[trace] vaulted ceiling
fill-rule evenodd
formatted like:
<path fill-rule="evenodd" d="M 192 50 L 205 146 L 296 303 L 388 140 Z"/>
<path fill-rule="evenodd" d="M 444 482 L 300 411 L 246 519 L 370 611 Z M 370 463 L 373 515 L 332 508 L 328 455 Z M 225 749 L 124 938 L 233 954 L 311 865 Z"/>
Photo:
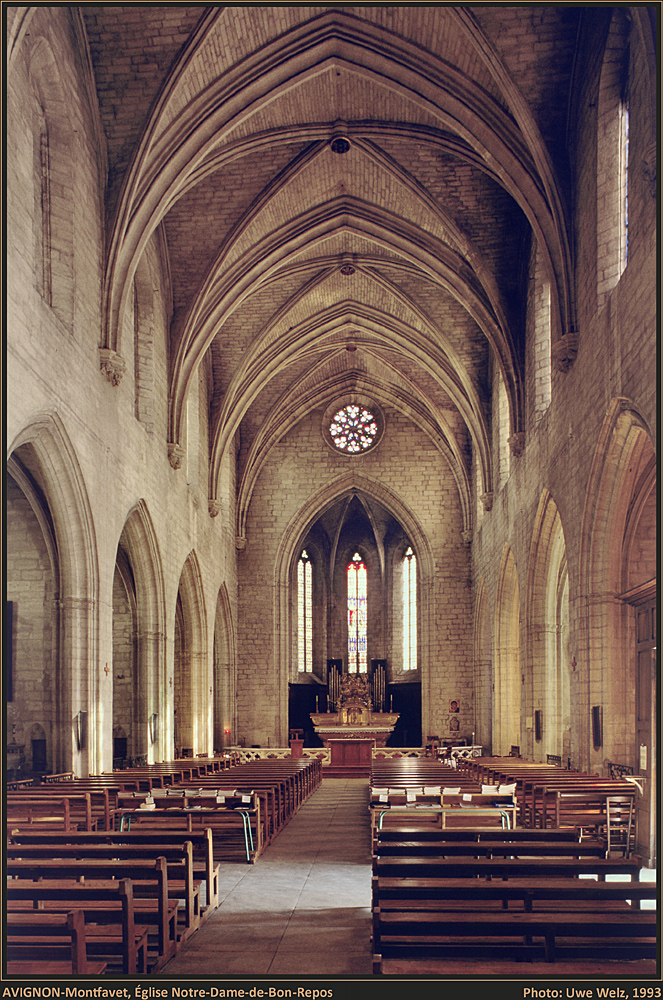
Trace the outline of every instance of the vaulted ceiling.
<path fill-rule="evenodd" d="M 564 6 L 245 7 L 84 5 L 83 12 L 108 153 L 107 248 L 104 346 L 122 354 L 122 318 L 138 263 L 150 237 L 159 229 L 167 249 L 172 284 L 170 446 L 182 443 L 184 406 L 190 382 L 207 352 L 213 374 L 211 492 L 214 498 L 223 456 L 240 431 L 240 495 L 246 503 L 269 448 L 311 410 L 324 409 L 337 397 L 359 392 L 400 411 L 425 431 L 449 460 L 462 496 L 468 497 L 470 441 L 485 491 L 492 490 L 490 386 L 495 371 L 501 372 L 509 404 L 511 434 L 523 430 L 524 307 L 531 246 L 535 239 L 551 283 L 553 340 L 574 328 L 567 214 L 566 128 L 580 8 Z"/>

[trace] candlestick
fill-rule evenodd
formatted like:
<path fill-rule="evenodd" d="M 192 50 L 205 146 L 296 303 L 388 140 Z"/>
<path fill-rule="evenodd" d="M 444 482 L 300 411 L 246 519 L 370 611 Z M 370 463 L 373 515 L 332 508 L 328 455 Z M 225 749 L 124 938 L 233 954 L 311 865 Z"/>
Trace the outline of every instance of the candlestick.
<path fill-rule="evenodd" d="M 319 710 L 319 697 L 320 696 L 316 695 L 316 714 Z"/>
<path fill-rule="evenodd" d="M 393 711 L 393 693 L 390 697 L 390 711 L 394 712 Z"/>

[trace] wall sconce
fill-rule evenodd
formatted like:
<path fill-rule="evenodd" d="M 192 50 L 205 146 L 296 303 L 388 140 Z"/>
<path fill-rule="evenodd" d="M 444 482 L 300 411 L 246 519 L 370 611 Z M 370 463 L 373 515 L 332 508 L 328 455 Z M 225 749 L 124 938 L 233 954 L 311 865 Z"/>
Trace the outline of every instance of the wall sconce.
<path fill-rule="evenodd" d="M 148 724 L 149 736 L 151 744 L 155 744 L 158 740 L 158 713 L 154 713 L 149 717 Z"/>
<path fill-rule="evenodd" d="M 74 717 L 74 729 L 77 751 L 80 752 L 86 749 L 87 743 L 88 713 L 82 710 Z"/>

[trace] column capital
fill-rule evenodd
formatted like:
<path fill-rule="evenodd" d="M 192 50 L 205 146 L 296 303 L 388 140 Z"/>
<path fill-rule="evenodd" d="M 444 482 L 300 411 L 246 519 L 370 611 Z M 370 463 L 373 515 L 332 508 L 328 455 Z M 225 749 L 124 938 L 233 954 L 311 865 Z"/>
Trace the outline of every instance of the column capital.
<path fill-rule="evenodd" d="M 123 358 L 116 352 L 108 348 L 100 348 L 100 370 L 110 384 L 115 386 L 119 385 L 126 370 L 126 364 Z"/>

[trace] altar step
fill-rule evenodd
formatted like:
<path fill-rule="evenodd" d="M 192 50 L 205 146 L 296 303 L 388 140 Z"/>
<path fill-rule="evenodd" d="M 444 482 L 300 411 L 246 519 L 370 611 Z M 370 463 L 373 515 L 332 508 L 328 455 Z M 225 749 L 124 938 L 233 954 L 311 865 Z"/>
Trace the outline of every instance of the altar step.
<path fill-rule="evenodd" d="M 332 765 L 327 766 L 323 765 L 322 770 L 322 778 L 368 778 L 370 775 L 370 766 L 352 765 L 340 765 L 336 766 Z"/>

